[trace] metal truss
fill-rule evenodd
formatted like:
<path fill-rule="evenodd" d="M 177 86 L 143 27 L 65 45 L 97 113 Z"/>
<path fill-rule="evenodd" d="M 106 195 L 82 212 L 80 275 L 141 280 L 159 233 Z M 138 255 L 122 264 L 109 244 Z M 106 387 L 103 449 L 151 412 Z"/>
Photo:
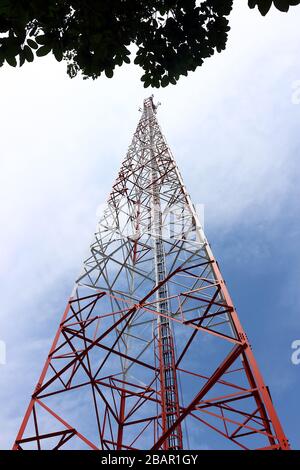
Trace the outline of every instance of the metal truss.
<path fill-rule="evenodd" d="M 212 448 L 263 449 L 288 449 L 289 445 L 278 418 L 268 389 L 264 383 L 246 335 L 242 327 L 220 271 L 200 224 L 195 210 L 156 118 L 156 108 L 152 98 L 145 99 L 141 118 L 108 200 L 82 271 L 65 310 L 44 367 L 15 441 L 14 449 L 164 449 L 201 448 L 204 442 Z"/>

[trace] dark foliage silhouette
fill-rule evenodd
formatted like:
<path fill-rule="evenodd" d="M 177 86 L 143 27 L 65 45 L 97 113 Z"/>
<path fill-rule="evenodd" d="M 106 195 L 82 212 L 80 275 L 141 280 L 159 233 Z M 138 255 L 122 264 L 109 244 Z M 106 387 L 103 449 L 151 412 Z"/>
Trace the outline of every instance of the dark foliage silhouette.
<path fill-rule="evenodd" d="M 189 0 L 77 0 L 70 1 L 55 0 L 0 0 L 0 67 L 6 62 L 13 67 L 32 61 L 36 58 L 52 53 L 57 61 L 66 60 L 68 73 L 71 78 L 81 72 L 84 78 L 97 78 L 104 72 L 107 77 L 113 77 L 115 67 L 130 62 L 130 45 L 134 44 L 136 48 L 135 62 L 145 71 L 141 78 L 145 87 L 149 86 L 158 87 L 176 83 L 180 77 L 202 65 L 205 59 L 225 49 L 230 28 L 228 18 L 233 5 L 233 0 L 207 0 L 203 1 Z M 266 15 L 272 4 L 281 11 L 288 11 L 289 6 L 299 4 L 299 0 L 248 0 L 250 8 L 258 7 L 261 14 Z"/>

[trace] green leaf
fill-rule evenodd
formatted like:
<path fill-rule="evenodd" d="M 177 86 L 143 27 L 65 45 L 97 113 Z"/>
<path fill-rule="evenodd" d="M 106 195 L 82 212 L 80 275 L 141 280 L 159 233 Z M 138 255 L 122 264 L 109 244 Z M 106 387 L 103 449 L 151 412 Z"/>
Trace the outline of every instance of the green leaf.
<path fill-rule="evenodd" d="M 123 47 L 120 49 L 122 49 L 122 53 L 126 55 L 130 55 L 130 50 L 128 50 L 125 46 L 121 46 Z"/>
<path fill-rule="evenodd" d="M 115 60 L 116 65 L 121 66 L 123 62 L 123 60 L 121 56 L 117 56 L 114 60 Z"/>
<path fill-rule="evenodd" d="M 138 56 L 136 56 L 134 60 L 134 64 L 135 64 L 137 65 L 142 64 L 142 57 Z"/>
<path fill-rule="evenodd" d="M 105 69 L 105 74 L 108 78 L 112 78 L 113 76 L 113 69 Z"/>
<path fill-rule="evenodd" d="M 257 4 L 257 6 L 261 14 L 264 16 L 267 14 L 270 9 L 272 4 L 272 0 L 248 0 L 248 4 L 250 8 L 254 8 Z"/>
<path fill-rule="evenodd" d="M 56 44 L 53 48 L 53 53 L 56 59 L 56 60 L 60 62 L 61 61 L 63 57 L 63 53 L 60 45 L 58 44 Z"/>
<path fill-rule="evenodd" d="M 6 59 L 7 63 L 11 66 L 16 67 L 17 63 L 16 58 L 13 56 L 8 56 L 10 57 L 6 57 Z"/>
<path fill-rule="evenodd" d="M 43 46 L 38 49 L 37 48 L 36 55 L 39 57 L 47 55 L 51 50 L 52 49 L 51 46 L 47 45 L 45 45 Z"/>
<path fill-rule="evenodd" d="M 279 10 L 283 12 L 288 12 L 289 8 L 289 6 L 294 6 L 299 4 L 300 2 L 299 0 L 273 0 L 274 6 Z"/>
<path fill-rule="evenodd" d="M 45 45 L 48 41 L 48 37 L 47 39 L 46 35 L 38 35 L 40 36 L 36 36 L 35 39 L 36 42 L 41 45 Z"/>
<path fill-rule="evenodd" d="M 123 61 L 128 64 L 130 63 L 130 58 L 127 56 L 123 56 Z"/>
<path fill-rule="evenodd" d="M 24 48 L 24 54 L 25 58 L 28 62 L 32 62 L 34 60 L 34 56 L 32 51 L 30 47 L 27 45 L 25 45 Z"/>
<path fill-rule="evenodd" d="M 166 87 L 169 83 L 169 79 L 167 75 L 164 75 L 161 80 L 161 85 L 162 87 Z"/>
<path fill-rule="evenodd" d="M 21 67 L 24 63 L 26 59 L 25 60 L 25 55 L 24 51 L 21 51 L 19 55 L 19 66 Z"/>
<path fill-rule="evenodd" d="M 27 39 L 27 42 L 30 47 L 31 48 L 36 49 L 38 48 L 38 44 L 33 40 L 31 39 Z"/>

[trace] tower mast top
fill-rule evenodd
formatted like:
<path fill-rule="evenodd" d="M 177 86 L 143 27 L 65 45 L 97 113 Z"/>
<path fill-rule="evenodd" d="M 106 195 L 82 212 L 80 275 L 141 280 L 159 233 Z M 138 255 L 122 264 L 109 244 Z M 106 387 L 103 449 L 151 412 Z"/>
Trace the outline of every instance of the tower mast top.
<path fill-rule="evenodd" d="M 153 99 L 154 99 L 154 95 L 152 94 L 151 96 L 145 99 L 144 98 L 143 105 L 143 110 L 145 113 L 147 109 L 150 109 L 154 114 L 155 112 L 156 114 L 158 106 L 162 103 L 158 102 L 155 106 Z"/>

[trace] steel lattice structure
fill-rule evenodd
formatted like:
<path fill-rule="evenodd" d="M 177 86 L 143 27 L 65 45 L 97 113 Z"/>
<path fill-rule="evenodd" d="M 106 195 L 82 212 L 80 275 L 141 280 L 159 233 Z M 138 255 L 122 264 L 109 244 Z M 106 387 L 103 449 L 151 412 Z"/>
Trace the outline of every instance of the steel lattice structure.
<path fill-rule="evenodd" d="M 221 274 L 175 162 L 157 121 L 152 97 L 145 100 L 140 121 L 109 197 L 84 266 L 64 313 L 50 351 L 16 439 L 13 449 L 164 449 L 201 448 L 202 442 L 209 443 L 212 448 L 263 449 L 288 449 L 289 445 L 278 418 L 268 390 L 259 371 L 256 361 Z"/>

